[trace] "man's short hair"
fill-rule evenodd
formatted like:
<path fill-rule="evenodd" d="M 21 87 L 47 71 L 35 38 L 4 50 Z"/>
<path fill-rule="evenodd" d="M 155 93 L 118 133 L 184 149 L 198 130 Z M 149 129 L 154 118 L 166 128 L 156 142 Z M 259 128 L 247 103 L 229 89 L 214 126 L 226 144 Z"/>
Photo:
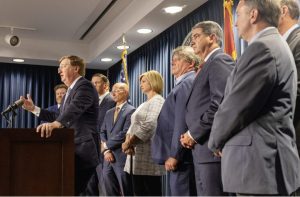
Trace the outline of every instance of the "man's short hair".
<path fill-rule="evenodd" d="M 221 47 L 222 47 L 223 35 L 223 31 L 220 25 L 217 23 L 213 21 L 203 21 L 198 23 L 191 29 L 194 29 L 201 28 L 203 33 L 208 36 L 214 34 L 216 34 L 215 35 L 217 39 L 217 44 Z"/>
<path fill-rule="evenodd" d="M 251 9 L 257 9 L 259 14 L 259 19 L 263 20 L 264 21 L 270 25 L 276 27 L 278 27 L 279 20 L 281 13 L 281 11 L 280 7 L 279 0 L 244 0 L 245 3 L 247 7 L 248 7 Z"/>
<path fill-rule="evenodd" d="M 64 84 L 59 84 L 54 87 L 54 92 L 58 91 L 56 90 L 59 89 L 63 88 L 67 90 L 69 88 Z"/>
<path fill-rule="evenodd" d="M 295 0 L 281 0 L 280 3 L 281 6 L 287 6 L 287 9 L 288 7 L 290 17 L 294 20 L 298 20 L 300 16 L 299 4 L 300 3 Z"/>
<path fill-rule="evenodd" d="M 109 88 L 110 83 L 107 77 L 104 75 L 100 73 L 95 73 L 94 75 L 93 73 L 92 79 L 93 77 L 97 77 L 101 78 L 101 79 Z"/>
<path fill-rule="evenodd" d="M 152 89 L 154 91 L 159 94 L 162 94 L 163 88 L 163 81 L 162 77 L 160 73 L 154 70 L 150 70 L 150 71 L 144 73 L 140 75 L 139 80 L 141 81 L 144 76 L 148 82 L 149 82 Z"/>
<path fill-rule="evenodd" d="M 70 61 L 71 66 L 79 66 L 79 75 L 83 76 L 84 78 L 85 74 L 86 65 L 83 59 L 77 56 L 73 55 L 68 55 L 70 56 L 62 56 L 64 57 L 60 58 L 59 63 L 60 63 L 65 59 L 69 59 Z"/>
<path fill-rule="evenodd" d="M 184 59 L 187 62 L 191 64 L 194 63 L 194 67 L 198 67 L 200 63 L 200 59 L 199 58 L 194 52 L 193 48 L 189 46 L 180 46 L 176 48 L 175 48 L 172 53 L 172 58 L 175 55 L 179 57 L 180 59 Z"/>

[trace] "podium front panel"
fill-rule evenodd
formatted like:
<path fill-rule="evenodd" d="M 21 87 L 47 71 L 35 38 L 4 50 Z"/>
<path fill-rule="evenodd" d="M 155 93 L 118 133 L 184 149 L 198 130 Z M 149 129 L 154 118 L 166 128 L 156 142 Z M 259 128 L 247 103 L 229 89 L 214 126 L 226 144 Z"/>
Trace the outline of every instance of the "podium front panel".
<path fill-rule="evenodd" d="M 50 138 L 41 138 L 39 134 L 35 132 L 35 129 L 0 129 L 0 195 L 29 195 L 31 196 L 36 195 L 40 196 L 45 195 L 53 195 L 57 196 L 74 194 L 74 134 L 73 130 L 67 129 L 56 129 Z"/>

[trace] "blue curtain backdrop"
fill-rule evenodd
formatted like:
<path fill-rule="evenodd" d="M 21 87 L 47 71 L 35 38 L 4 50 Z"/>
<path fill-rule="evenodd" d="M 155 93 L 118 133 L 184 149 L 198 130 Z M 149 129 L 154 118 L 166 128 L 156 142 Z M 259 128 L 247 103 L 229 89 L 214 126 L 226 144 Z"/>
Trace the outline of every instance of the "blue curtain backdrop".
<path fill-rule="evenodd" d="M 55 104 L 54 86 L 61 83 L 60 78 L 57 71 L 58 67 L 50 66 L 38 66 L 15 64 L 4 63 L 0 63 L 0 109 L 1 111 L 5 110 L 7 106 L 11 104 L 15 101 L 19 99 L 21 95 L 26 96 L 27 93 L 31 94 L 31 96 L 36 105 L 45 108 Z M 15 127 L 20 128 L 32 128 L 36 127 L 39 121 L 34 115 L 20 108 L 15 111 L 18 113 L 17 119 L 16 117 Z M 107 72 L 99 70 L 87 69 L 86 76 L 87 79 L 91 79 L 91 77 L 94 73 L 99 72 L 105 74 Z M 1 116 L 0 128 L 6 128 L 7 126 L 5 119 Z"/>
<path fill-rule="evenodd" d="M 161 73 L 164 79 L 164 87 L 163 96 L 166 97 L 173 87 L 174 83 L 174 79 L 171 73 L 171 56 L 172 50 L 181 45 L 193 26 L 200 21 L 211 20 L 220 24 L 223 29 L 224 24 L 223 21 L 223 0 L 210 0 L 204 4 L 157 36 L 153 39 L 127 56 L 127 60 L 130 89 L 130 98 L 133 105 L 137 107 L 139 105 L 145 100 L 145 96 L 141 92 L 139 88 L 139 75 L 152 69 L 156 70 Z M 120 81 L 121 61 L 108 69 L 108 74 L 111 84 L 113 84 Z M 235 43 L 238 57 L 242 54 L 247 45 L 245 41 L 239 39 L 237 30 L 234 26 Z M 233 12 L 234 16 L 234 21 L 236 21 L 236 15 L 235 13 L 238 0 L 234 0 Z"/>
<path fill-rule="evenodd" d="M 162 74 L 164 81 L 164 87 L 163 96 L 165 97 L 173 87 L 174 83 L 174 79 L 171 74 L 171 54 L 173 49 L 182 44 L 186 36 L 191 30 L 192 27 L 198 22 L 206 20 L 213 20 L 223 26 L 223 0 L 211 0 L 206 3 L 167 29 L 162 33 L 135 51 L 127 56 L 129 81 L 130 87 L 130 95 L 131 101 L 134 106 L 138 106 L 143 102 L 145 98 L 142 94 L 139 88 L 139 75 L 150 70 L 156 70 Z M 108 74 L 111 84 L 120 81 L 121 61 L 108 70 Z"/>

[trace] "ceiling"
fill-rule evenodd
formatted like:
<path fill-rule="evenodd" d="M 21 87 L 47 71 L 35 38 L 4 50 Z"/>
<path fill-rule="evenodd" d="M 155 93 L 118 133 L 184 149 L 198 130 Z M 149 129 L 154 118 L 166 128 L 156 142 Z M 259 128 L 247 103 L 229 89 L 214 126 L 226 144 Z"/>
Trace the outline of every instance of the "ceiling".
<path fill-rule="evenodd" d="M 208 0 L 20 0 L 0 0 L 0 62 L 7 62 L 12 63 L 12 58 L 22 58 L 26 61 L 22 64 L 33 65 L 50 65 L 57 66 L 57 61 L 61 56 L 72 54 L 77 55 L 85 59 L 89 68 L 105 70 L 119 61 L 121 52 L 115 47 L 122 44 L 122 34 L 125 34 L 126 41 L 129 46 L 128 52 L 129 54 L 150 40 L 195 9 L 196 9 Z M 11 28 L 8 27 L 13 27 L 13 34 L 18 36 L 21 41 L 20 45 L 16 47 L 11 46 L 5 42 L 5 36 L 11 33 Z M 173 15 L 164 13 L 163 8 L 173 5 L 184 6 L 183 11 Z M 136 32 L 138 28 L 150 28 L 154 31 L 149 34 L 143 35 Z M 110 62 L 101 62 L 100 59 L 106 57 L 114 59 Z"/>

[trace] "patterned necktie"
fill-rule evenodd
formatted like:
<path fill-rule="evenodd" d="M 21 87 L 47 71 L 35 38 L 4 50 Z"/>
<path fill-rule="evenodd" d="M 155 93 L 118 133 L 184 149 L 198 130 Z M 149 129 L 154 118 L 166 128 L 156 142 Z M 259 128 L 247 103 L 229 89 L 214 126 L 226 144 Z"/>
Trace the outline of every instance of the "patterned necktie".
<path fill-rule="evenodd" d="M 71 91 L 71 87 L 70 89 L 69 87 L 66 93 L 63 105 L 63 109 L 65 109 L 65 104 L 68 97 Z"/>
<path fill-rule="evenodd" d="M 117 119 L 120 109 L 120 107 L 116 107 L 114 114 L 114 124 L 116 120 Z"/>

